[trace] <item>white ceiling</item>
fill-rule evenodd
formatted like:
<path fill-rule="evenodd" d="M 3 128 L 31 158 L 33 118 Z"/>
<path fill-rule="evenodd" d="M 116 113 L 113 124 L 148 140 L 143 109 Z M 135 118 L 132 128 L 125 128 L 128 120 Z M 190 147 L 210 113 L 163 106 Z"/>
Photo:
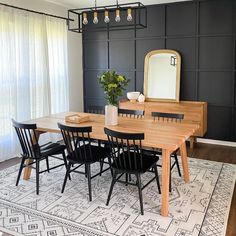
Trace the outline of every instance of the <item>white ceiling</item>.
<path fill-rule="evenodd" d="M 79 8 L 90 7 L 94 6 L 94 0 L 44 0 L 55 4 L 64 6 L 68 8 L 72 7 L 73 8 Z M 177 2 L 190 1 L 188 0 L 140 0 L 140 2 L 141 2 L 145 5 L 159 4 L 166 3 Z M 97 0 L 97 6 L 111 5 L 116 4 L 116 0 Z M 119 3 L 137 2 L 137 0 L 119 0 Z"/>

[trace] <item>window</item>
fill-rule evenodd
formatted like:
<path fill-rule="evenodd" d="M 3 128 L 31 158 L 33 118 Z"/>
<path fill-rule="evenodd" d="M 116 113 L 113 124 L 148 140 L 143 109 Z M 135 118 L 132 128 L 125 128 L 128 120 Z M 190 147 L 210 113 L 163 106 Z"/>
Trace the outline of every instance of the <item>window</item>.
<path fill-rule="evenodd" d="M 18 150 L 18 142 L 11 124 L 11 117 L 19 121 L 28 120 L 34 118 L 68 110 L 68 80 L 67 57 L 67 34 L 66 21 L 45 16 L 13 9 L 6 7 L 0 6 L 0 161 L 14 156 Z"/>

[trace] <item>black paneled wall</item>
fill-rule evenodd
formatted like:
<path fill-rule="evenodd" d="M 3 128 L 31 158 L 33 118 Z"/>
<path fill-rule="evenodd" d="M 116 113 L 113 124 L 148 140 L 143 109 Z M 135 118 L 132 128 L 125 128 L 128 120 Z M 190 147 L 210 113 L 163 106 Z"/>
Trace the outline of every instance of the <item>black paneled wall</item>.
<path fill-rule="evenodd" d="M 107 69 L 115 70 L 127 76 L 131 81 L 128 87 L 128 91 L 143 91 L 144 58 L 147 53 L 152 50 L 165 48 L 177 50 L 182 55 L 181 88 L 181 100 L 202 101 L 208 101 L 208 131 L 206 137 L 214 139 L 236 141 L 236 89 L 235 77 L 236 67 L 235 59 L 236 55 L 235 44 L 236 14 L 236 1 L 232 0 L 207 0 L 203 1 L 186 2 L 160 5 L 153 5 L 148 7 L 148 26 L 146 29 L 136 30 L 110 31 L 108 26 L 107 31 L 99 32 L 91 32 L 87 31 L 83 33 L 84 77 L 84 100 L 85 110 L 92 105 L 105 105 L 104 94 L 97 81 L 97 76 Z M 100 24 L 104 24 L 103 20 L 103 16 L 100 16 Z"/>

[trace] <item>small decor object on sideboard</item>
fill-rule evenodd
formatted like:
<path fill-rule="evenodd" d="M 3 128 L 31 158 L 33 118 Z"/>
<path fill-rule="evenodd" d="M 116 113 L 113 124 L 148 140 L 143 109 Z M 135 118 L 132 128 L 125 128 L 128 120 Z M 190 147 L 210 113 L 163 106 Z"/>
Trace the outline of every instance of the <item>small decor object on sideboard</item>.
<path fill-rule="evenodd" d="M 141 93 L 138 98 L 138 102 L 145 102 L 145 96 Z"/>
<path fill-rule="evenodd" d="M 130 101 L 131 102 L 136 102 L 140 94 L 140 92 L 127 92 L 127 97 Z"/>
<path fill-rule="evenodd" d="M 107 100 L 108 105 L 105 106 L 105 125 L 117 125 L 118 123 L 118 100 L 123 94 L 123 92 L 128 84 L 130 80 L 126 79 L 126 77 L 122 75 L 117 74 L 115 71 L 107 71 L 102 74 L 102 75 L 98 77 L 99 82 L 104 91 L 106 100 Z"/>

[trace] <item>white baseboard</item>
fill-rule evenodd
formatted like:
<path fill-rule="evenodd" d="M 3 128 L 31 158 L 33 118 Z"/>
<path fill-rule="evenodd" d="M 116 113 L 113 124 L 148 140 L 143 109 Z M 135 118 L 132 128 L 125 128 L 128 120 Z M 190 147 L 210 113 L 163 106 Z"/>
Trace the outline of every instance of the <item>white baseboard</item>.
<path fill-rule="evenodd" d="M 236 147 L 236 142 L 224 141 L 210 139 L 198 138 L 197 137 L 197 142 L 202 143 L 212 144 L 217 145 L 228 146 L 232 147 Z"/>

